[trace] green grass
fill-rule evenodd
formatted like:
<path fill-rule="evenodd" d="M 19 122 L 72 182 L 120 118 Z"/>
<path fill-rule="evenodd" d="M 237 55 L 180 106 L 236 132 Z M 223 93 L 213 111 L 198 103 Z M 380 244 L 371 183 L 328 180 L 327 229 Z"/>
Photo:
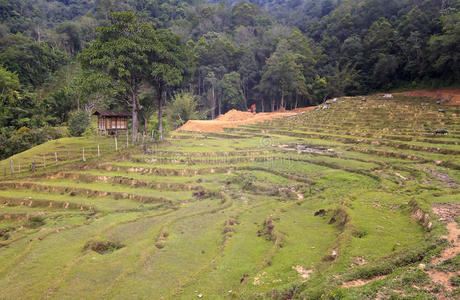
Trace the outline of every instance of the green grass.
<path fill-rule="evenodd" d="M 420 263 L 429 264 L 430 257 L 448 245 L 438 237 L 445 233 L 444 225 L 431 211 L 431 206 L 442 204 L 460 205 L 460 169 L 459 150 L 460 122 L 456 108 L 446 107 L 446 114 L 439 114 L 433 100 L 398 96 L 385 100 L 378 96 L 368 96 L 365 104 L 358 98 L 341 98 L 346 102 L 333 104 L 326 110 L 314 111 L 291 118 L 271 120 L 264 123 L 226 129 L 225 134 L 173 133 L 165 143 L 147 145 L 147 153 L 140 147 L 126 148 L 121 140 L 119 153 L 115 152 L 112 138 L 68 138 L 49 142 L 14 156 L 15 167 L 21 161 L 22 173 L 11 176 L 9 159 L 0 162 L 0 298 L 103 299 L 195 299 L 201 294 L 204 299 L 363 299 L 386 298 L 435 299 L 441 287 L 434 285 L 425 271 L 415 268 Z M 371 279 L 382 274 L 381 279 L 357 287 L 343 288 L 342 283 L 349 280 Z M 428 214 L 431 230 L 411 216 L 417 208 Z M 114 246 L 101 254 L 84 246 L 98 241 Z M 450 271 L 457 267 L 458 256 L 439 265 L 436 269 Z M 429 130 L 441 127 L 450 130 L 447 136 L 434 136 Z M 35 174 L 28 170 L 34 157 L 38 163 Z M 304 279 L 295 268 L 308 272 Z M 59 157 L 58 166 L 53 162 L 56 151 Z M 103 156 L 97 159 L 97 143 Z M 47 162 L 46 169 L 41 164 L 44 155 Z M 88 161 L 82 162 L 82 148 Z M 444 292 L 453 298 L 456 292 Z M 312 148 L 302 152 L 302 147 Z"/>

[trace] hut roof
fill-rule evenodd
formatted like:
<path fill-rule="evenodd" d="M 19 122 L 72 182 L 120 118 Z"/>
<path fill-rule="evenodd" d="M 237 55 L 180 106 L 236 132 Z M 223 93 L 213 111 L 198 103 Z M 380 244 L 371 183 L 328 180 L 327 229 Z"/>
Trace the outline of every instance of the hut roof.
<path fill-rule="evenodd" d="M 94 112 L 94 115 L 98 115 L 106 117 L 131 117 L 131 113 L 127 112 L 123 112 L 107 111 L 97 110 L 99 111 Z"/>

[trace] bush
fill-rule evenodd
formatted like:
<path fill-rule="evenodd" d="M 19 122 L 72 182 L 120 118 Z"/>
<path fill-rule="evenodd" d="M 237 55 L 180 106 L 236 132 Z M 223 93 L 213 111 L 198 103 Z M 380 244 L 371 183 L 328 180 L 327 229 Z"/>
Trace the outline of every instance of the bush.
<path fill-rule="evenodd" d="M 189 93 L 185 92 L 181 92 L 174 95 L 173 99 L 170 104 L 166 108 L 166 114 L 168 117 L 168 123 L 174 128 L 180 127 L 184 124 L 189 120 L 201 119 L 205 116 L 198 111 L 198 103 L 197 98 L 193 95 Z"/>
<path fill-rule="evenodd" d="M 30 217 L 25 225 L 26 227 L 35 229 L 36 228 L 41 227 L 41 226 L 45 225 L 45 219 L 40 216 L 33 216 L 31 217 Z"/>
<path fill-rule="evenodd" d="M 452 286 L 460 286 L 460 276 L 454 276 L 450 278 L 450 282 Z"/>
<path fill-rule="evenodd" d="M 103 241 L 89 240 L 85 245 L 83 249 L 84 251 L 87 250 L 91 250 L 100 254 L 105 254 L 122 248 L 126 245 L 124 245 L 118 242 L 107 241 Z"/>
<path fill-rule="evenodd" d="M 68 136 L 69 134 L 67 128 L 63 127 L 48 127 L 38 128 L 40 129 L 31 129 L 26 127 L 22 127 L 15 131 L 13 128 L 2 128 L 0 131 L 0 146 L 0 159 L 2 159 L 29 149 L 35 146 L 46 142 L 52 140 Z"/>
<path fill-rule="evenodd" d="M 155 117 L 156 118 L 151 118 L 148 124 L 147 131 L 147 135 L 150 137 L 152 137 L 152 131 L 153 133 L 153 138 L 158 141 L 159 139 L 158 123 L 158 119 Z M 163 135 L 164 137 L 167 136 L 168 132 L 170 131 L 170 127 L 168 122 L 167 122 L 166 118 L 164 118 L 162 119 L 163 131 Z"/>
<path fill-rule="evenodd" d="M 90 118 L 87 112 L 85 111 L 78 111 L 80 112 L 75 112 L 71 114 L 69 121 L 69 130 L 71 135 L 74 136 L 81 136 L 90 125 Z"/>

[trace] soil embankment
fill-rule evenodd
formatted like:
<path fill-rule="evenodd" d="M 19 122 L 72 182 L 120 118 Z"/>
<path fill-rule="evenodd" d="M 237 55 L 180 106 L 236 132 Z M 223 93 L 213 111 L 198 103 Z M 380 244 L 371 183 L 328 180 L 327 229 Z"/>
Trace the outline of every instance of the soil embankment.
<path fill-rule="evenodd" d="M 426 97 L 435 98 L 442 102 L 442 104 L 447 105 L 460 105 L 460 89 L 447 89 L 445 90 L 436 90 L 430 91 L 426 90 L 410 91 L 405 92 L 395 93 L 396 95 L 401 94 L 399 95 L 414 96 L 422 96 Z"/>
<path fill-rule="evenodd" d="M 222 132 L 227 127 L 236 127 L 242 125 L 247 125 L 261 122 L 272 119 L 280 118 L 312 110 L 316 107 L 305 107 L 293 110 L 261 113 L 253 114 L 249 112 L 231 110 L 225 114 L 221 115 L 214 120 L 190 120 L 181 127 L 176 130 L 179 131 L 187 131 L 210 132 Z"/>

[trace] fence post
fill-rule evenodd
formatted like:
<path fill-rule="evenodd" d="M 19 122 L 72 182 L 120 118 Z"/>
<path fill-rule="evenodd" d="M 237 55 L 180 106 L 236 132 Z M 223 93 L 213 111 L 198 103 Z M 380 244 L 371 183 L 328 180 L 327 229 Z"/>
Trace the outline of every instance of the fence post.
<path fill-rule="evenodd" d="M 11 171 L 11 175 L 14 175 L 14 163 L 12 158 L 10 158 L 10 163 Z"/>
<path fill-rule="evenodd" d="M 126 134 L 126 145 L 128 149 L 129 146 L 129 134 L 127 129 Z"/>
<path fill-rule="evenodd" d="M 36 160 L 36 156 L 34 156 L 34 158 L 31 169 L 32 172 L 35 172 Z"/>
<path fill-rule="evenodd" d="M 118 151 L 117 137 L 115 136 L 114 135 L 115 146 L 115 150 Z"/>
<path fill-rule="evenodd" d="M 56 153 L 55 151 L 55 161 L 56 167 L 58 164 L 57 151 Z"/>
<path fill-rule="evenodd" d="M 98 143 L 97 148 L 97 154 L 99 158 L 100 156 L 100 146 Z"/>
<path fill-rule="evenodd" d="M 82 158 L 83 162 L 86 162 L 85 153 L 85 148 L 83 148 L 82 153 Z"/>

